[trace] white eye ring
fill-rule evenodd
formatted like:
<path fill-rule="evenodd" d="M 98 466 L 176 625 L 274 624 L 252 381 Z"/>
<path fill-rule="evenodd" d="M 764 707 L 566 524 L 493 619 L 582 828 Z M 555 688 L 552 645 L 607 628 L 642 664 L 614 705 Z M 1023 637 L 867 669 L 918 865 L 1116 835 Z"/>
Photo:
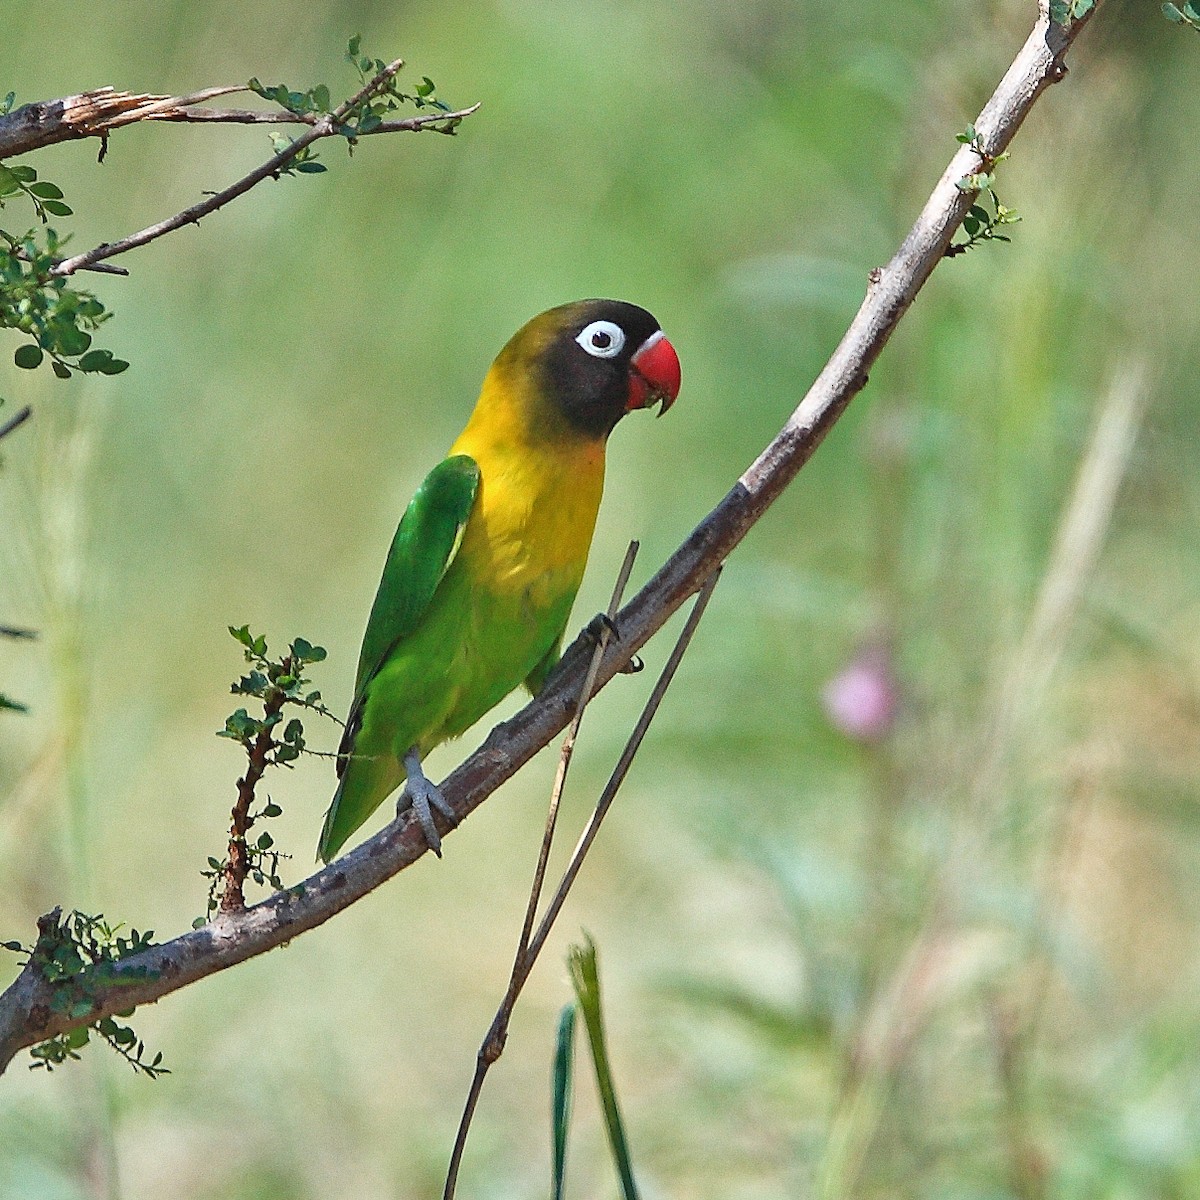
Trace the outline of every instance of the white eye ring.
<path fill-rule="evenodd" d="M 605 320 L 598 320 L 587 325 L 577 336 L 575 340 L 589 355 L 604 359 L 616 357 L 622 350 L 626 340 L 624 331 L 615 323 Z"/>

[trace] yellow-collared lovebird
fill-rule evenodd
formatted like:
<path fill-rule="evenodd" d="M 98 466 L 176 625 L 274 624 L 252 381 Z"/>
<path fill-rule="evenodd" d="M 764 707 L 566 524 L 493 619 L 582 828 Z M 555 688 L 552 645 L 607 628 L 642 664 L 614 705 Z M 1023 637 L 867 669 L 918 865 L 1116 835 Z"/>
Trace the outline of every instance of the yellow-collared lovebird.
<path fill-rule="evenodd" d="M 557 661 L 570 610 L 582 578 L 601 498 L 607 437 L 626 413 L 661 401 L 663 412 L 675 401 L 680 385 L 679 359 L 652 314 L 632 304 L 610 300 L 585 300 L 548 310 L 529 322 L 503 348 L 486 375 L 476 407 L 448 457 L 431 471 L 410 503 L 396 531 L 364 635 L 350 711 L 337 762 L 340 781 L 321 833 L 318 854 L 327 863 L 390 794 L 404 784 L 397 809 L 414 806 L 429 846 L 441 852 L 430 806 L 452 819 L 447 803 L 421 770 L 421 759 L 439 743 L 461 734 L 521 682 L 536 694 Z"/>

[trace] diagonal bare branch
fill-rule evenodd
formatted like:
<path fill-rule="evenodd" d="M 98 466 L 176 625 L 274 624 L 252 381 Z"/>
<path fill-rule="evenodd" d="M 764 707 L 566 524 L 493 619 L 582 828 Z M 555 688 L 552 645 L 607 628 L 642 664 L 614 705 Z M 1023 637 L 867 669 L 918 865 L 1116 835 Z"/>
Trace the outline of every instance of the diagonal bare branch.
<path fill-rule="evenodd" d="M 339 135 L 339 129 L 346 118 L 362 101 L 382 90 L 403 66 L 403 59 L 396 59 L 381 70 L 354 95 L 332 112 L 320 116 L 308 129 L 266 162 L 231 185 L 183 211 L 112 243 L 104 243 L 88 251 L 61 261 L 53 269 L 54 276 L 66 278 L 77 271 L 149 243 L 188 224 L 198 224 L 201 219 L 223 207 L 266 179 L 275 177 L 309 145 L 322 138 Z M 436 117 L 409 119 L 425 123 L 414 127 L 453 128 L 460 120 L 477 109 L 479 105 L 450 113 L 438 113 Z M 406 128 L 413 127 L 402 122 L 391 122 Z"/>
<path fill-rule="evenodd" d="M 729 555 L 805 464 L 853 397 L 865 386 L 868 372 L 943 253 L 976 195 L 956 185 L 983 165 L 979 153 L 964 145 L 954 155 L 902 245 L 887 265 L 871 271 L 865 299 L 837 349 L 783 429 L 618 617 L 622 640 L 604 651 L 596 686 L 603 687 Z M 419 858 L 428 849 L 419 826 L 407 815 L 307 880 L 233 917 L 225 917 L 124 961 L 121 969 L 146 975 L 118 988 L 98 989 L 92 1011 L 70 1018 L 50 1013 L 51 988 L 28 967 L 0 998 L 0 1070 L 22 1048 L 105 1015 L 153 1001 L 195 981 L 267 951 L 328 920 Z M 461 821 L 570 722 L 593 646 L 576 641 L 540 695 L 512 719 L 497 726 L 479 749 L 445 780 L 441 790 Z M 1034 29 L 974 124 L 985 154 L 995 157 L 1007 147 L 1045 88 L 1065 76 L 1064 56 L 1091 15 L 1062 26 L 1052 24 L 1043 8 Z"/>

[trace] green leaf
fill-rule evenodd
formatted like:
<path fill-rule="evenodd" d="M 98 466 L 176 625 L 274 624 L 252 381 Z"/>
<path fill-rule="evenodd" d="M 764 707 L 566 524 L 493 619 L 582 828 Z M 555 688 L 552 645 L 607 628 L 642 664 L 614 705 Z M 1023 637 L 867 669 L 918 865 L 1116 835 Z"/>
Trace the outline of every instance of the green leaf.
<path fill-rule="evenodd" d="M 35 169 L 26 165 L 16 164 L 12 164 L 7 167 L 12 176 L 23 183 L 31 183 L 37 179 L 37 173 Z"/>
<path fill-rule="evenodd" d="M 82 356 L 77 364 L 79 370 L 86 373 L 101 371 L 106 363 L 113 357 L 110 351 L 102 349 L 90 350 Z"/>
<path fill-rule="evenodd" d="M 20 191 L 20 184 L 7 166 L 0 165 L 0 196 L 10 195 Z"/>
<path fill-rule="evenodd" d="M 74 325 L 55 322 L 49 330 L 55 348 L 61 353 L 67 355 L 79 355 L 84 353 L 89 349 L 92 339 L 88 333 Z"/>
<path fill-rule="evenodd" d="M 56 216 L 69 216 L 73 214 L 72 208 L 66 204 L 58 200 L 47 200 L 42 202 L 42 206 L 45 211 Z"/>
<path fill-rule="evenodd" d="M 564 1193 L 566 1158 L 573 1089 L 574 1036 L 576 1021 L 576 1006 L 572 1004 L 563 1007 L 559 1018 L 552 1072 L 552 1104 L 553 1200 L 562 1200 Z"/>
<path fill-rule="evenodd" d="M 100 368 L 101 373 L 105 375 L 114 375 L 119 374 L 126 370 L 130 365 L 128 361 L 109 356 L 109 360 Z"/>
<path fill-rule="evenodd" d="M 263 832 L 258 839 L 256 848 L 264 851 L 269 849 L 275 843 L 272 837 L 268 832 Z"/>
<path fill-rule="evenodd" d="M 301 173 L 321 173 L 327 170 L 326 166 L 321 162 L 314 160 L 307 160 L 296 165 L 295 170 Z"/>
<path fill-rule="evenodd" d="M 11 711 L 24 713 L 29 711 L 27 706 L 20 702 L 16 701 L 0 692 L 0 711 Z"/>
<path fill-rule="evenodd" d="M 617 1099 L 605 1042 L 601 1005 L 601 995 L 596 948 L 590 936 L 585 936 L 585 945 L 572 947 L 568 954 L 568 966 L 579 1006 L 583 1014 L 610 1144 L 621 1186 L 623 1200 L 638 1200 L 639 1195 L 633 1175 L 630 1154 Z"/>
<path fill-rule="evenodd" d="M 62 199 L 64 194 L 61 189 L 51 182 L 45 181 L 33 184 L 29 189 L 30 193 L 40 198 L 48 200 L 55 200 Z"/>
<path fill-rule="evenodd" d="M 64 363 L 58 360 L 52 360 L 52 369 L 54 374 L 61 379 L 69 379 L 72 375 L 70 368 Z"/>
<path fill-rule="evenodd" d="M 44 354 L 41 348 L 35 344 L 26 344 L 19 347 L 14 354 L 14 362 L 17 367 L 24 369 L 35 369 L 41 364 Z"/>
<path fill-rule="evenodd" d="M 321 112 L 330 112 L 330 95 L 328 87 L 323 84 L 316 86 L 312 91 L 312 99 L 314 107 Z"/>
<path fill-rule="evenodd" d="M 0 942 L 0 948 L 19 953 L 25 951 L 23 946 L 19 941 L 11 940 L 9 941 Z"/>
<path fill-rule="evenodd" d="M 283 810 L 280 806 L 272 802 L 267 804 L 263 810 L 262 816 L 269 818 L 281 816 Z"/>

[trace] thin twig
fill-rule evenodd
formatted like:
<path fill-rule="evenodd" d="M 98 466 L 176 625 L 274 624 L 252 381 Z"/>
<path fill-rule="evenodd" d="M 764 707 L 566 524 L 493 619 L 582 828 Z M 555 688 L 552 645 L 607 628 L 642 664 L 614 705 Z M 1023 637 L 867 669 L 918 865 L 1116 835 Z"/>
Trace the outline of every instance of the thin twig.
<path fill-rule="evenodd" d="M 531 967 L 547 940 L 557 916 L 608 811 L 628 772 L 653 719 L 689 645 L 723 569 L 719 564 L 712 571 L 699 592 L 685 624 L 624 749 L 618 763 L 605 787 L 573 853 L 556 891 L 529 946 L 528 961 Z"/>
<path fill-rule="evenodd" d="M 31 406 L 24 406 L 15 413 L 2 424 L 0 424 L 0 441 L 23 424 L 32 414 Z"/>
<path fill-rule="evenodd" d="M 640 543 L 631 541 L 617 578 L 606 614 L 607 621 L 598 632 L 589 670 L 579 694 L 574 717 L 563 741 L 557 770 L 550 797 L 545 828 L 525 916 L 506 992 L 477 1054 L 475 1071 L 464 1106 L 449 1164 L 444 1196 L 452 1198 L 467 1136 L 487 1072 L 503 1051 L 511 1015 L 524 982 L 529 941 L 532 932 L 554 834 L 561 797 L 582 717 L 593 692 L 596 676 L 611 634 L 612 623 L 619 609 Z"/>
<path fill-rule="evenodd" d="M 266 179 L 278 177 L 280 171 L 306 147 L 319 139 L 337 135 L 344 118 L 365 99 L 379 91 L 403 67 L 403 60 L 397 59 L 382 69 L 352 97 L 332 112 L 319 117 L 312 126 L 266 162 L 229 186 L 180 212 L 112 243 L 103 243 L 89 251 L 60 261 L 50 270 L 53 276 L 64 277 L 97 263 L 149 243 L 188 224 L 198 224 L 201 219 L 220 209 Z M 467 109 L 392 124 L 408 129 L 449 122 L 454 124 L 477 109 L 477 105 Z"/>
<path fill-rule="evenodd" d="M 585 709 L 592 696 L 596 678 L 638 551 L 640 543 L 631 540 L 616 580 L 606 615 L 608 621 L 601 627 L 573 720 L 564 737 L 548 808 L 546 825 L 516 956 L 518 964 L 527 950 L 535 919 L 555 830 L 558 812 L 575 745 Z M 518 968 L 514 963 L 514 977 Z"/>
<path fill-rule="evenodd" d="M 666 663 L 575 848 L 535 935 L 528 936 L 537 899 L 533 897 L 506 992 L 478 1053 L 475 1070 L 467 1096 L 448 1167 L 442 1200 L 453 1200 L 457 1178 L 469 1131 L 488 1070 L 503 1052 L 511 1017 L 524 985 L 528 979 L 603 820 L 624 781 L 641 744 L 690 643 L 722 570 L 718 566 L 705 582 Z M 585 685 L 577 712 L 564 744 L 551 801 L 551 809 L 556 811 L 574 739 L 590 689 Z M 549 819 L 534 890 L 539 891 L 554 818 Z M 626 568 L 631 567 L 635 542 L 626 558 Z M 603 652 L 599 649 L 593 660 L 598 664 Z M 614 592 L 614 603 L 609 612 L 610 619 L 619 593 Z"/>
<path fill-rule="evenodd" d="M 693 594 L 784 491 L 866 381 L 866 375 L 936 265 L 974 198 L 956 184 L 977 167 L 980 157 L 964 145 L 958 149 L 897 253 L 886 266 L 872 270 L 866 297 L 837 349 L 783 429 L 618 616 L 622 641 L 607 648 L 595 683 L 603 688 Z M 0 1071 L 24 1047 L 108 1015 L 154 1001 L 189 984 L 268 951 L 329 920 L 428 852 L 420 827 L 407 814 L 299 885 L 278 893 L 234 918 L 215 921 L 122 961 L 119 983 L 96 987 L 92 1012 L 70 1016 L 52 1012 L 52 988 L 27 968 L 0 997 Z M 482 746 L 441 783 L 441 791 L 460 822 L 568 725 L 594 645 L 575 644 L 539 696 L 517 715 L 495 727 Z M 975 124 L 989 155 L 996 156 L 1007 147 L 1045 88 L 1065 76 L 1064 55 L 1092 14 L 1063 26 L 1049 24 L 1044 11 Z"/>

